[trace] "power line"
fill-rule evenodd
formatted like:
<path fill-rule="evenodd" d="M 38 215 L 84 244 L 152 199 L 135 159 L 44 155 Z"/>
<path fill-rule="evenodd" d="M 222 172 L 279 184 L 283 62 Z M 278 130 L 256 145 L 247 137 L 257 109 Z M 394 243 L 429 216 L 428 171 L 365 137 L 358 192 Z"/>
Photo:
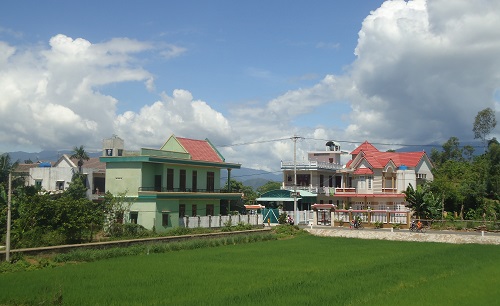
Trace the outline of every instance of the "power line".
<path fill-rule="evenodd" d="M 240 143 L 228 145 L 215 145 L 218 147 L 230 147 L 246 145 L 256 144 L 263 143 L 273 142 L 287 140 L 291 139 L 289 138 L 282 138 L 280 139 L 274 139 L 268 140 L 256 141 L 252 142 Z"/>
<path fill-rule="evenodd" d="M 376 145 L 390 146 L 413 147 L 439 147 L 443 144 L 414 144 L 396 143 L 374 142 L 370 142 L 371 144 Z M 289 138 L 284 138 L 265 140 L 233 144 L 225 145 L 216 145 L 216 147 L 231 147 L 248 145 L 266 143 L 272 142 L 285 141 L 289 140 L 293 138 L 287 137 Z M 313 138 L 301 137 L 302 139 L 318 141 L 333 141 L 341 143 L 355 144 L 359 144 L 365 142 L 363 141 L 342 140 L 330 139 L 325 139 Z M 464 147 L 469 146 L 475 148 L 483 148 L 483 144 L 476 145 L 458 145 L 458 147 Z"/>

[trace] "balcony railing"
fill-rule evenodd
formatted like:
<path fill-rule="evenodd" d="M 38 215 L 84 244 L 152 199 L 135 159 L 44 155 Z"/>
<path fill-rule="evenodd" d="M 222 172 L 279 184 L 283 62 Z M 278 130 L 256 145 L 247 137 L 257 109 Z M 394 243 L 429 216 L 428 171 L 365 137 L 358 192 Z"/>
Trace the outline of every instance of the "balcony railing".
<path fill-rule="evenodd" d="M 308 169 L 306 170 L 315 169 L 320 169 L 337 170 L 342 169 L 343 166 L 340 164 L 323 162 L 313 161 L 297 161 L 296 160 L 295 165 L 293 161 L 282 161 L 281 164 L 281 169 L 292 169 L 295 167 L 300 170 L 301 169 Z"/>
<path fill-rule="evenodd" d="M 344 195 L 361 193 L 362 194 L 366 194 L 367 190 L 358 190 L 354 187 L 339 188 L 331 187 L 310 185 L 308 186 L 300 186 L 294 187 L 293 185 L 283 184 L 281 189 L 292 191 L 296 189 L 298 191 L 303 190 L 318 194 L 328 194 L 326 195 L 335 194 Z M 371 193 L 376 194 L 399 194 L 397 188 L 383 188 L 378 190 L 374 189 L 368 191 Z"/>
<path fill-rule="evenodd" d="M 160 188 L 150 187 L 139 187 L 139 192 L 170 192 L 187 193 L 185 192 L 192 193 L 240 193 L 237 191 L 230 191 L 222 189 L 202 189 L 180 188 L 168 188 L 164 187 Z"/>

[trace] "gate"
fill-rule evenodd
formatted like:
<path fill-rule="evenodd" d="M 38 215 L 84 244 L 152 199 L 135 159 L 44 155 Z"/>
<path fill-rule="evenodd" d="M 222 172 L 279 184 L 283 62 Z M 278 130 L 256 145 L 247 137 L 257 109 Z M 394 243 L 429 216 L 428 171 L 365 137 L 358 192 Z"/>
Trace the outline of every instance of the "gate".
<path fill-rule="evenodd" d="M 319 210 L 315 213 L 317 213 L 317 225 L 331 225 L 331 215 L 330 210 Z"/>
<path fill-rule="evenodd" d="M 278 223 L 279 211 L 280 210 L 276 209 L 264 208 L 263 210 L 262 208 L 263 220 L 264 224 L 268 223 L 268 218 L 270 223 Z"/>

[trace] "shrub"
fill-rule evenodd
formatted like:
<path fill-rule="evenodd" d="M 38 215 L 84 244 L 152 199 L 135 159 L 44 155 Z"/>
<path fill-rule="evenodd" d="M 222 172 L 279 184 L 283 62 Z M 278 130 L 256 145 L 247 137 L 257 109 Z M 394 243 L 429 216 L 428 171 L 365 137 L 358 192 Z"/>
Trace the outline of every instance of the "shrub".
<path fill-rule="evenodd" d="M 296 236 L 294 235 L 306 234 L 307 232 L 301 229 L 296 225 L 282 224 L 284 225 L 279 225 L 275 227 L 274 226 L 274 231 L 279 237 Z"/>
<path fill-rule="evenodd" d="M 383 226 L 383 222 L 379 221 L 376 221 L 374 224 L 375 228 L 378 229 L 382 228 Z"/>
<path fill-rule="evenodd" d="M 281 224 L 287 224 L 287 220 L 288 216 L 287 214 L 283 212 L 278 218 L 278 223 Z"/>

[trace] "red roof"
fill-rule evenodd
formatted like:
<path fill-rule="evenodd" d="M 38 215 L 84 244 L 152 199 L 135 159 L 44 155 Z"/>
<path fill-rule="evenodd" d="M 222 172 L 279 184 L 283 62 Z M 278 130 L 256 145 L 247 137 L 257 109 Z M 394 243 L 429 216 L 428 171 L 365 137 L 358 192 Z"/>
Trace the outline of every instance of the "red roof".
<path fill-rule="evenodd" d="M 176 138 L 179 142 L 184 148 L 191 156 L 193 161 L 194 160 L 212 162 L 224 162 L 216 150 L 212 146 L 208 141 L 204 140 L 199 140 L 177 137 Z"/>
<path fill-rule="evenodd" d="M 409 167 L 416 167 L 420 161 L 426 153 L 422 151 L 423 152 L 382 152 L 377 149 L 371 144 L 366 141 L 350 153 L 353 155 L 362 154 L 366 160 L 373 168 L 378 169 L 384 168 L 391 160 L 397 168 L 398 167 L 405 165 Z M 347 166 L 351 166 L 352 160 L 348 162 Z"/>
<path fill-rule="evenodd" d="M 369 168 L 359 168 L 353 172 L 355 173 L 353 174 L 362 175 L 369 174 L 373 174 L 374 172 Z"/>

